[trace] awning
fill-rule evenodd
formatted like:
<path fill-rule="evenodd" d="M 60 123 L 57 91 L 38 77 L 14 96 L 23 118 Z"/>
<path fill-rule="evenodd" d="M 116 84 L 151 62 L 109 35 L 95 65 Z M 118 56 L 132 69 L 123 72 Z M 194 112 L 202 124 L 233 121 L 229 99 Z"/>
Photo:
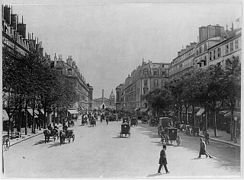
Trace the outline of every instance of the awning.
<path fill-rule="evenodd" d="M 148 110 L 148 108 L 144 108 L 139 110 L 141 111 L 139 112 L 147 112 Z"/>
<path fill-rule="evenodd" d="M 2 112 L 2 120 L 4 121 L 8 121 L 9 119 L 9 117 L 7 111 L 3 109 Z"/>
<path fill-rule="evenodd" d="M 234 111 L 233 114 L 234 117 L 240 117 L 240 112 Z M 223 116 L 225 117 L 231 117 L 231 112 L 230 111 Z"/>
<path fill-rule="evenodd" d="M 135 111 L 141 110 L 140 109 L 138 106 L 136 109 L 135 107 Z"/>
<path fill-rule="evenodd" d="M 35 118 L 39 117 L 37 115 L 40 113 L 36 110 L 34 110 L 34 118 Z M 31 114 L 29 115 L 33 116 L 33 109 L 28 108 L 27 111 Z"/>
<path fill-rule="evenodd" d="M 200 108 L 200 109 L 196 114 L 196 116 L 200 116 L 204 113 L 205 109 L 204 108 Z"/>
<path fill-rule="evenodd" d="M 74 109 L 70 110 L 67 111 L 71 114 L 78 114 L 78 111 Z"/>

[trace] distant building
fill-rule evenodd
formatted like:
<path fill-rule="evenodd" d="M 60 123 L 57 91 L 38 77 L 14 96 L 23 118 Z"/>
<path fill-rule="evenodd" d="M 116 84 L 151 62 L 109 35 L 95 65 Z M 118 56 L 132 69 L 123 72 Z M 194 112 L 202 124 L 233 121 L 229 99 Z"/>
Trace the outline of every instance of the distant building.
<path fill-rule="evenodd" d="M 116 95 L 120 96 L 116 98 L 116 106 L 118 110 L 122 110 L 133 111 L 137 109 L 146 109 L 148 108 L 148 104 L 145 98 L 145 95 L 149 93 L 151 91 L 158 88 L 163 88 L 168 78 L 169 63 L 153 63 L 152 61 L 148 61 L 147 63 L 143 61 L 141 65 L 136 68 L 138 69 L 133 70 L 131 74 L 126 78 L 124 83 L 119 85 L 116 89 Z"/>
<path fill-rule="evenodd" d="M 112 109 L 116 109 L 115 102 L 115 96 L 113 92 L 113 90 L 112 90 L 109 98 L 104 97 L 104 90 L 102 90 L 102 97 L 100 98 L 93 99 L 93 109 L 100 110 L 107 109 L 105 108 Z"/>
<path fill-rule="evenodd" d="M 74 109 L 81 112 L 84 111 L 88 111 L 92 109 L 92 100 L 93 88 L 88 83 L 87 84 L 85 79 L 80 72 L 80 71 L 72 57 L 70 55 L 67 59 L 66 62 L 62 60 L 62 56 L 60 54 L 58 58 L 57 57 L 55 53 L 54 61 L 52 61 L 51 67 L 53 68 L 65 77 L 65 81 L 75 88 L 76 91 L 79 97 L 77 101 L 77 102 L 74 103 L 70 109 Z"/>

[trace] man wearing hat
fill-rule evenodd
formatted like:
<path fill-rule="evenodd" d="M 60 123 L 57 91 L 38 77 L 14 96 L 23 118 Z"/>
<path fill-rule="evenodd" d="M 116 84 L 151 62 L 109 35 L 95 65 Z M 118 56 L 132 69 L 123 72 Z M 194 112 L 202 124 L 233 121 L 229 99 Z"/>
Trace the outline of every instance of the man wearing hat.
<path fill-rule="evenodd" d="M 169 172 L 167 168 L 167 164 L 166 153 L 166 146 L 164 143 L 163 148 L 160 153 L 159 165 L 158 172 L 159 173 L 161 173 L 161 169 L 163 165 L 164 166 L 166 173 L 170 173 Z"/>
<path fill-rule="evenodd" d="M 213 158 L 212 157 L 206 150 L 206 145 L 203 139 L 201 137 L 200 140 L 200 150 L 198 158 L 201 158 L 201 155 L 205 155 L 207 159 L 207 157 Z"/>

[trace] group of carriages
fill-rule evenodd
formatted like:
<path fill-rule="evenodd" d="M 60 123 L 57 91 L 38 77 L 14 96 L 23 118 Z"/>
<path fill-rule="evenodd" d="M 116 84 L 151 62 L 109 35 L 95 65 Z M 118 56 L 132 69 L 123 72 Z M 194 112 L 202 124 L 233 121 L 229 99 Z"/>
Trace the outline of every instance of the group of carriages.
<path fill-rule="evenodd" d="M 82 126 L 90 124 L 90 126 L 94 127 L 95 125 L 96 127 L 96 122 L 97 116 L 94 114 L 95 115 L 91 114 L 84 114 L 82 117 L 81 124 Z"/>
<path fill-rule="evenodd" d="M 68 126 L 66 125 L 63 126 L 63 129 L 61 129 L 57 126 L 52 127 L 50 124 L 47 128 L 43 131 L 45 139 L 45 143 L 49 142 L 51 137 L 55 141 L 59 139 L 60 141 L 60 145 L 65 143 L 65 140 L 68 140 L 69 144 L 71 142 L 71 138 L 73 142 L 75 138 L 75 137 L 74 133 L 72 129 L 68 129 Z"/>

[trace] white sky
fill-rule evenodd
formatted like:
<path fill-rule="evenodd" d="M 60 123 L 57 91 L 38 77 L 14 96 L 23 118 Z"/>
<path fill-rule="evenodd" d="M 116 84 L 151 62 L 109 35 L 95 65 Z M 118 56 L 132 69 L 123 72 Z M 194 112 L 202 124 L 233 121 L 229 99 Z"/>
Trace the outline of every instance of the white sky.
<path fill-rule="evenodd" d="M 24 16 L 24 21 L 27 25 L 27 31 L 32 32 L 43 42 L 44 50 L 53 57 L 55 52 L 62 55 L 65 60 L 68 55 L 72 55 L 85 78 L 94 88 L 94 98 L 101 96 L 102 89 L 105 89 L 105 96 L 108 97 L 112 89 L 124 81 L 127 76 L 142 62 L 142 57 L 146 60 L 150 59 L 154 62 L 164 62 L 169 63 L 172 59 L 176 57 L 178 51 L 191 42 L 197 41 L 198 31 L 198 27 L 213 24 L 219 24 L 225 27 L 227 23 L 230 28 L 232 22 L 237 18 L 242 16 L 242 4 L 238 1 L 232 1 L 232 3 L 205 3 L 163 3 L 156 1 L 158 3 L 144 3 L 138 0 L 133 2 L 128 0 L 126 4 L 118 1 L 95 1 L 76 1 L 72 0 L 68 1 L 61 0 L 43 1 L 30 0 L 14 1 L 3 1 L 4 4 L 12 4 L 14 9 L 13 12 Z"/>

